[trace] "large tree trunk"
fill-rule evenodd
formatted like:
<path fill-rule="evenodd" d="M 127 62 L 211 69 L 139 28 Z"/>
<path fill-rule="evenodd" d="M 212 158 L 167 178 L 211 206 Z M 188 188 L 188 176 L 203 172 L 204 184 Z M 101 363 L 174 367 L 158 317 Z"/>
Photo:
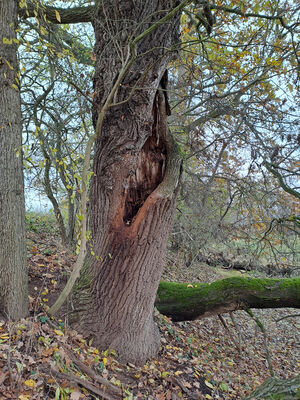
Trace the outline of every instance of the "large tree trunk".
<path fill-rule="evenodd" d="M 25 229 L 24 222 L 25 218 L 24 193 L 22 163 L 21 134 L 21 117 L 20 98 L 18 86 L 19 81 L 17 55 L 16 33 L 17 23 L 17 1 L 9 0 L 1 0 L 0 5 L 0 150 L 0 271 L 0 312 L 6 317 L 12 319 L 18 319 L 27 315 L 27 277 L 24 233 Z"/>
<path fill-rule="evenodd" d="M 221 314 L 226 312 L 249 308 L 280 308 L 285 307 L 300 308 L 300 278 L 288 279 L 264 279 L 241 277 L 233 277 L 209 283 L 204 283 L 189 284 L 170 282 L 160 282 L 156 300 L 156 306 L 161 313 L 172 318 L 175 321 L 182 321 L 199 319 L 203 317 L 215 314 Z"/>
<path fill-rule="evenodd" d="M 94 337 L 94 343 L 101 348 L 112 348 L 116 350 L 121 360 L 141 363 L 156 353 L 159 347 L 159 333 L 153 321 L 153 310 L 156 293 L 161 275 L 168 235 L 174 213 L 178 183 L 180 177 L 181 161 L 167 127 L 166 119 L 169 109 L 166 93 L 167 75 L 166 68 L 170 58 L 170 49 L 177 39 L 179 20 L 179 15 L 158 28 L 137 44 L 137 56 L 119 89 L 114 101 L 124 103 L 111 107 L 105 115 L 100 136 L 96 141 L 90 202 L 91 206 L 90 221 L 92 236 L 92 253 L 88 258 L 77 289 L 85 312 L 80 315 L 80 326 Z M 97 61 L 94 81 L 95 91 L 94 122 L 96 126 L 97 116 L 107 97 L 127 55 L 129 41 L 166 14 L 167 10 L 176 3 L 171 0 L 145 2 L 141 1 L 129 2 L 120 1 L 118 6 L 114 7 L 114 2 L 106 1 L 99 8 L 95 25 L 96 42 L 95 51 Z M 134 93 L 130 94 L 135 85 Z"/>

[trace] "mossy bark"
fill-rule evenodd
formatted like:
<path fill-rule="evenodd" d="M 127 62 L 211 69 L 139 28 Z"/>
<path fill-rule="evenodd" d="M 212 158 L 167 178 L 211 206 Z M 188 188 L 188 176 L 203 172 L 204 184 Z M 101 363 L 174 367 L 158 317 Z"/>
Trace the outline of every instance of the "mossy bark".
<path fill-rule="evenodd" d="M 271 377 L 255 390 L 252 394 L 248 396 L 245 400 L 285 400 L 300 399 L 300 375 L 299 375 L 291 379 L 284 380 Z"/>
<path fill-rule="evenodd" d="M 247 308 L 278 308 L 287 307 L 300 308 L 300 278 L 286 279 L 270 279 L 246 278 L 233 277 L 209 283 L 199 283 L 193 284 L 169 282 L 160 282 L 155 305 L 161 313 L 170 317 L 175 321 L 195 320 L 208 315 L 217 314 Z"/>

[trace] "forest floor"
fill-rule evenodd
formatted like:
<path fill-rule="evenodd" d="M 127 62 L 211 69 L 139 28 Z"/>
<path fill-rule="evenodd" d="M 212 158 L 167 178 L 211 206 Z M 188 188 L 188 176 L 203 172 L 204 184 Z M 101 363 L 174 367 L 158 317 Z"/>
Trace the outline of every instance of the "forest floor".
<path fill-rule="evenodd" d="M 243 399 L 270 376 L 264 338 L 255 321 L 242 311 L 235 312 L 232 316 L 213 317 L 191 322 L 175 323 L 156 312 L 156 318 L 161 334 L 161 349 L 157 357 L 141 367 L 120 364 L 114 351 L 100 352 L 80 334 L 69 327 L 66 317 L 51 320 L 46 313 L 47 306 L 52 303 L 65 283 L 76 258 L 59 246 L 57 238 L 46 234 L 29 232 L 27 242 L 29 268 L 30 308 L 30 317 L 16 323 L 0 321 L 0 399 L 62 399 L 147 399 L 152 400 L 200 399 Z M 290 309 L 273 309 L 269 310 L 252 310 L 264 325 L 267 336 L 267 348 L 275 375 L 280 378 L 291 378 L 300 372 L 300 317 L 280 319 L 300 312 Z M 230 272 L 202 264 L 198 264 L 188 267 L 177 267 L 169 263 L 162 279 L 185 282 L 209 282 L 227 277 Z"/>

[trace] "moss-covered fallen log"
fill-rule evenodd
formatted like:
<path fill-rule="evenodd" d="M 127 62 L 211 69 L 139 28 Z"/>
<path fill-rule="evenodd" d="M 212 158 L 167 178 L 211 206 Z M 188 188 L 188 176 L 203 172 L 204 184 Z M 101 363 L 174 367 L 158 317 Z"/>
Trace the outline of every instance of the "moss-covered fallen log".
<path fill-rule="evenodd" d="M 273 377 L 270 378 L 255 390 L 252 394 L 248 396 L 245 400 L 285 400 L 300 399 L 300 375 L 299 375 L 291 379 L 284 380 Z"/>
<path fill-rule="evenodd" d="M 300 278 L 286 279 L 265 279 L 242 277 L 233 277 L 209 283 L 203 283 L 189 284 L 170 282 L 161 282 L 157 293 L 156 306 L 161 313 L 170 317 L 175 321 L 181 321 L 194 320 L 206 316 L 214 314 L 219 314 L 240 309 L 251 308 L 280 308 L 285 307 L 300 308 Z"/>

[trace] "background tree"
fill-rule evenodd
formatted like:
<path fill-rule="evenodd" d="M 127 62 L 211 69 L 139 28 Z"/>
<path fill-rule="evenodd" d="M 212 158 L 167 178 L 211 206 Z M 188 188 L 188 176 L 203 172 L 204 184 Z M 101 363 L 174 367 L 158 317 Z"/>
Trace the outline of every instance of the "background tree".
<path fill-rule="evenodd" d="M 193 28 L 199 9 L 198 4 L 186 8 L 183 18 L 183 42 L 187 52 L 173 66 L 172 75 L 173 115 L 171 121 L 176 138 L 185 154 L 186 171 L 180 203 L 172 241 L 174 246 L 179 242 L 188 263 L 199 255 L 199 251 L 205 253 L 221 251 L 235 257 L 250 257 L 262 263 L 270 262 L 293 266 L 297 265 L 297 226 L 293 215 L 297 214 L 296 200 L 285 195 L 265 168 L 267 160 L 275 154 L 291 186 L 295 187 L 297 179 L 298 139 L 297 126 L 299 122 L 294 107 L 297 101 L 298 69 L 297 49 L 299 45 L 295 42 L 293 31 L 298 24 L 291 22 L 297 10 L 297 4 L 288 3 L 278 9 L 274 6 L 274 14 L 263 13 L 265 5 L 261 5 L 260 19 L 253 18 L 259 9 L 258 4 L 248 5 L 244 3 L 241 9 L 229 7 L 229 3 L 225 6 L 214 5 L 216 19 L 212 33 L 208 38 L 202 25 L 197 31 Z M 272 229 L 268 229 L 272 221 Z"/>
<path fill-rule="evenodd" d="M 18 41 L 16 37 L 17 23 L 17 2 L 5 0 L 0 3 L 0 112 L 0 146 L 1 150 L 0 161 L 0 279 L 0 311 L 7 319 L 19 319 L 26 316 L 28 311 L 27 305 L 28 301 L 27 294 L 27 275 L 25 245 L 25 210 L 23 181 L 21 137 L 22 132 L 19 87 L 20 74 L 16 54 Z"/>

